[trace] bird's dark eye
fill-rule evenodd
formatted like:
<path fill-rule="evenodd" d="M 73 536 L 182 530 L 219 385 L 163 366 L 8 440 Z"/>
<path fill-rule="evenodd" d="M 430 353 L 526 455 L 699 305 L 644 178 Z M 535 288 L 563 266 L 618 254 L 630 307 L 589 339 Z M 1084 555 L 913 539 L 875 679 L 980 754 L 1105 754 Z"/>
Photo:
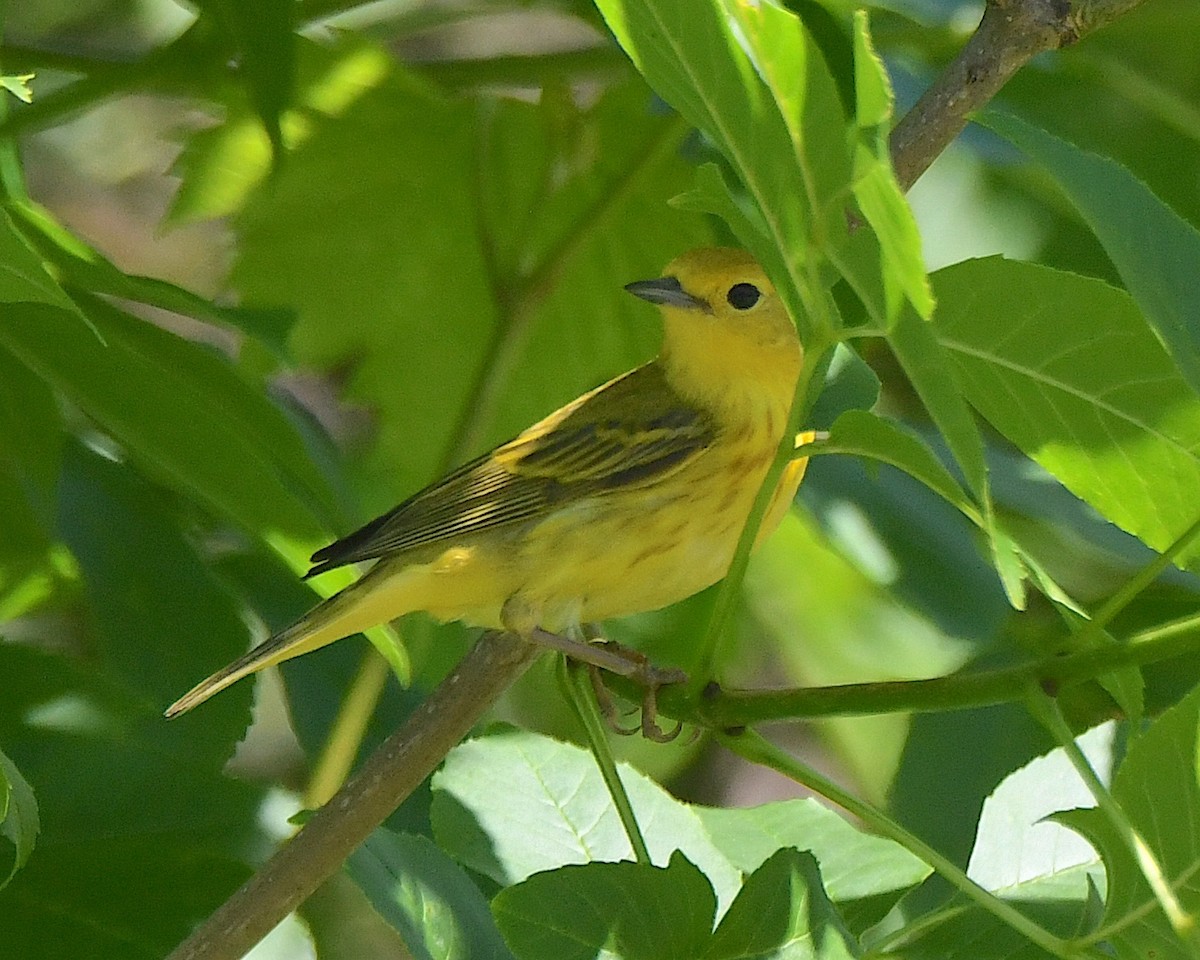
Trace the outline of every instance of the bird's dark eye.
<path fill-rule="evenodd" d="M 761 292 L 755 285 L 745 282 L 741 282 L 732 286 L 727 293 L 727 301 L 734 308 L 740 310 L 748 310 L 757 304 L 761 297 Z"/>

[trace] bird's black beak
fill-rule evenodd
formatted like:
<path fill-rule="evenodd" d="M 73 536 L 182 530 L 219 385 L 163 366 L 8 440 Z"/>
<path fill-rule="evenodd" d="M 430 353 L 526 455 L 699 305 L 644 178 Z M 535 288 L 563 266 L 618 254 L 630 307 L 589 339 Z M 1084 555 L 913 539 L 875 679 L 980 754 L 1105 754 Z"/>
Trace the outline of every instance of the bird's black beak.
<path fill-rule="evenodd" d="M 656 279 L 637 281 L 627 284 L 624 289 L 637 297 L 653 303 L 687 309 L 695 309 L 710 313 L 710 307 L 706 302 L 686 292 L 677 278 L 668 276 Z"/>

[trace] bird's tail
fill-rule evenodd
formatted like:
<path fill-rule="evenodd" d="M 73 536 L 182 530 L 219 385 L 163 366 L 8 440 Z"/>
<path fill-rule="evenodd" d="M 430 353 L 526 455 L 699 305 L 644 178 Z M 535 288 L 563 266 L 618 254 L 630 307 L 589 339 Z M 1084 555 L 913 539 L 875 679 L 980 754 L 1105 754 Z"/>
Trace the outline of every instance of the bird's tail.
<path fill-rule="evenodd" d="M 378 565 L 357 582 L 323 601 L 297 621 L 202 681 L 166 709 L 165 717 L 172 718 L 187 712 L 243 677 L 286 660 L 303 654 L 411 611 L 414 607 L 406 601 L 405 573 L 389 573 Z"/>

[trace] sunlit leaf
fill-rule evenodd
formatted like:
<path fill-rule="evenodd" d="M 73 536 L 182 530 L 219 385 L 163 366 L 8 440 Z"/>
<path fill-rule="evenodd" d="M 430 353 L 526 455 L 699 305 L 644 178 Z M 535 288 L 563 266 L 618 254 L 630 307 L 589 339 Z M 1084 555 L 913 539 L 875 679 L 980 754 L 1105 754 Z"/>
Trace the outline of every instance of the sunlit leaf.
<path fill-rule="evenodd" d="M 1172 210 L 1141 181 L 1114 160 L 1083 150 L 1005 113 L 989 114 L 985 122 L 1049 169 L 1104 246 L 1126 286 L 1193 388 L 1200 392 L 1200 299 L 1194 281 L 1200 260 L 1200 232 Z"/>
<path fill-rule="evenodd" d="M 1162 869 L 1164 880 L 1184 912 L 1190 914 L 1200 908 L 1200 880 L 1194 867 L 1200 857 L 1200 833 L 1195 816 L 1200 800 L 1197 760 L 1200 754 L 1200 690 L 1195 690 L 1131 742 L 1111 784 L 1113 796 Z M 1194 946 L 1180 941 L 1116 825 L 1099 810 L 1091 809 L 1061 814 L 1060 821 L 1079 831 L 1101 851 L 1108 875 L 1108 888 L 1102 925 L 1112 933 L 1106 938 L 1121 958 L 1144 957 L 1151 953 L 1166 960 L 1194 956 Z"/>
<path fill-rule="evenodd" d="M 439 845 L 466 866 L 506 885 L 566 864 L 632 859 L 633 851 L 592 756 L 581 748 L 522 731 L 508 731 L 465 742 L 450 753 L 443 767 L 434 777 L 433 827 Z M 731 902 L 741 880 L 737 871 L 711 841 L 695 811 L 673 799 L 654 782 L 622 764 L 622 777 L 655 863 L 666 865 L 673 851 L 680 850 L 707 875 L 723 910 Z M 500 794 L 495 789 L 497 782 L 506 785 Z"/>
<path fill-rule="evenodd" d="M 968 262 L 937 272 L 933 280 L 940 305 L 933 327 L 952 368 L 957 388 L 1000 432 L 1111 521 L 1162 551 L 1197 520 L 1200 497 L 1200 400 L 1173 363 L 1126 294 L 1101 282 L 1032 265 L 993 258 Z M 1183 560 L 1192 559 L 1200 548 L 1194 546 Z"/>

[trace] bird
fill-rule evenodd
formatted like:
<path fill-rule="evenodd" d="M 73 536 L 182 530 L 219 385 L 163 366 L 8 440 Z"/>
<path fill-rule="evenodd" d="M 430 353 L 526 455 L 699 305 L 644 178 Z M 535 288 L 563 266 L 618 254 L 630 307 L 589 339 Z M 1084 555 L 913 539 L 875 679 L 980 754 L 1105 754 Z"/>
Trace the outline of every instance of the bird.
<path fill-rule="evenodd" d="M 757 261 L 739 248 L 695 248 L 670 262 L 659 278 L 628 283 L 624 290 L 659 307 L 663 323 L 662 347 L 655 358 L 587 392 L 494 449 L 468 462 L 347 536 L 313 553 L 309 578 L 349 564 L 375 562 L 360 578 L 193 688 L 164 711 L 167 718 L 181 715 L 248 674 L 416 611 L 478 627 L 508 630 L 533 641 L 581 634 L 585 625 L 669 606 L 717 582 L 726 574 L 749 512 L 784 436 L 803 359 L 799 336 L 775 288 Z M 798 454 L 785 466 L 757 533 L 756 546 L 777 526 L 793 500 L 808 461 Z"/>

